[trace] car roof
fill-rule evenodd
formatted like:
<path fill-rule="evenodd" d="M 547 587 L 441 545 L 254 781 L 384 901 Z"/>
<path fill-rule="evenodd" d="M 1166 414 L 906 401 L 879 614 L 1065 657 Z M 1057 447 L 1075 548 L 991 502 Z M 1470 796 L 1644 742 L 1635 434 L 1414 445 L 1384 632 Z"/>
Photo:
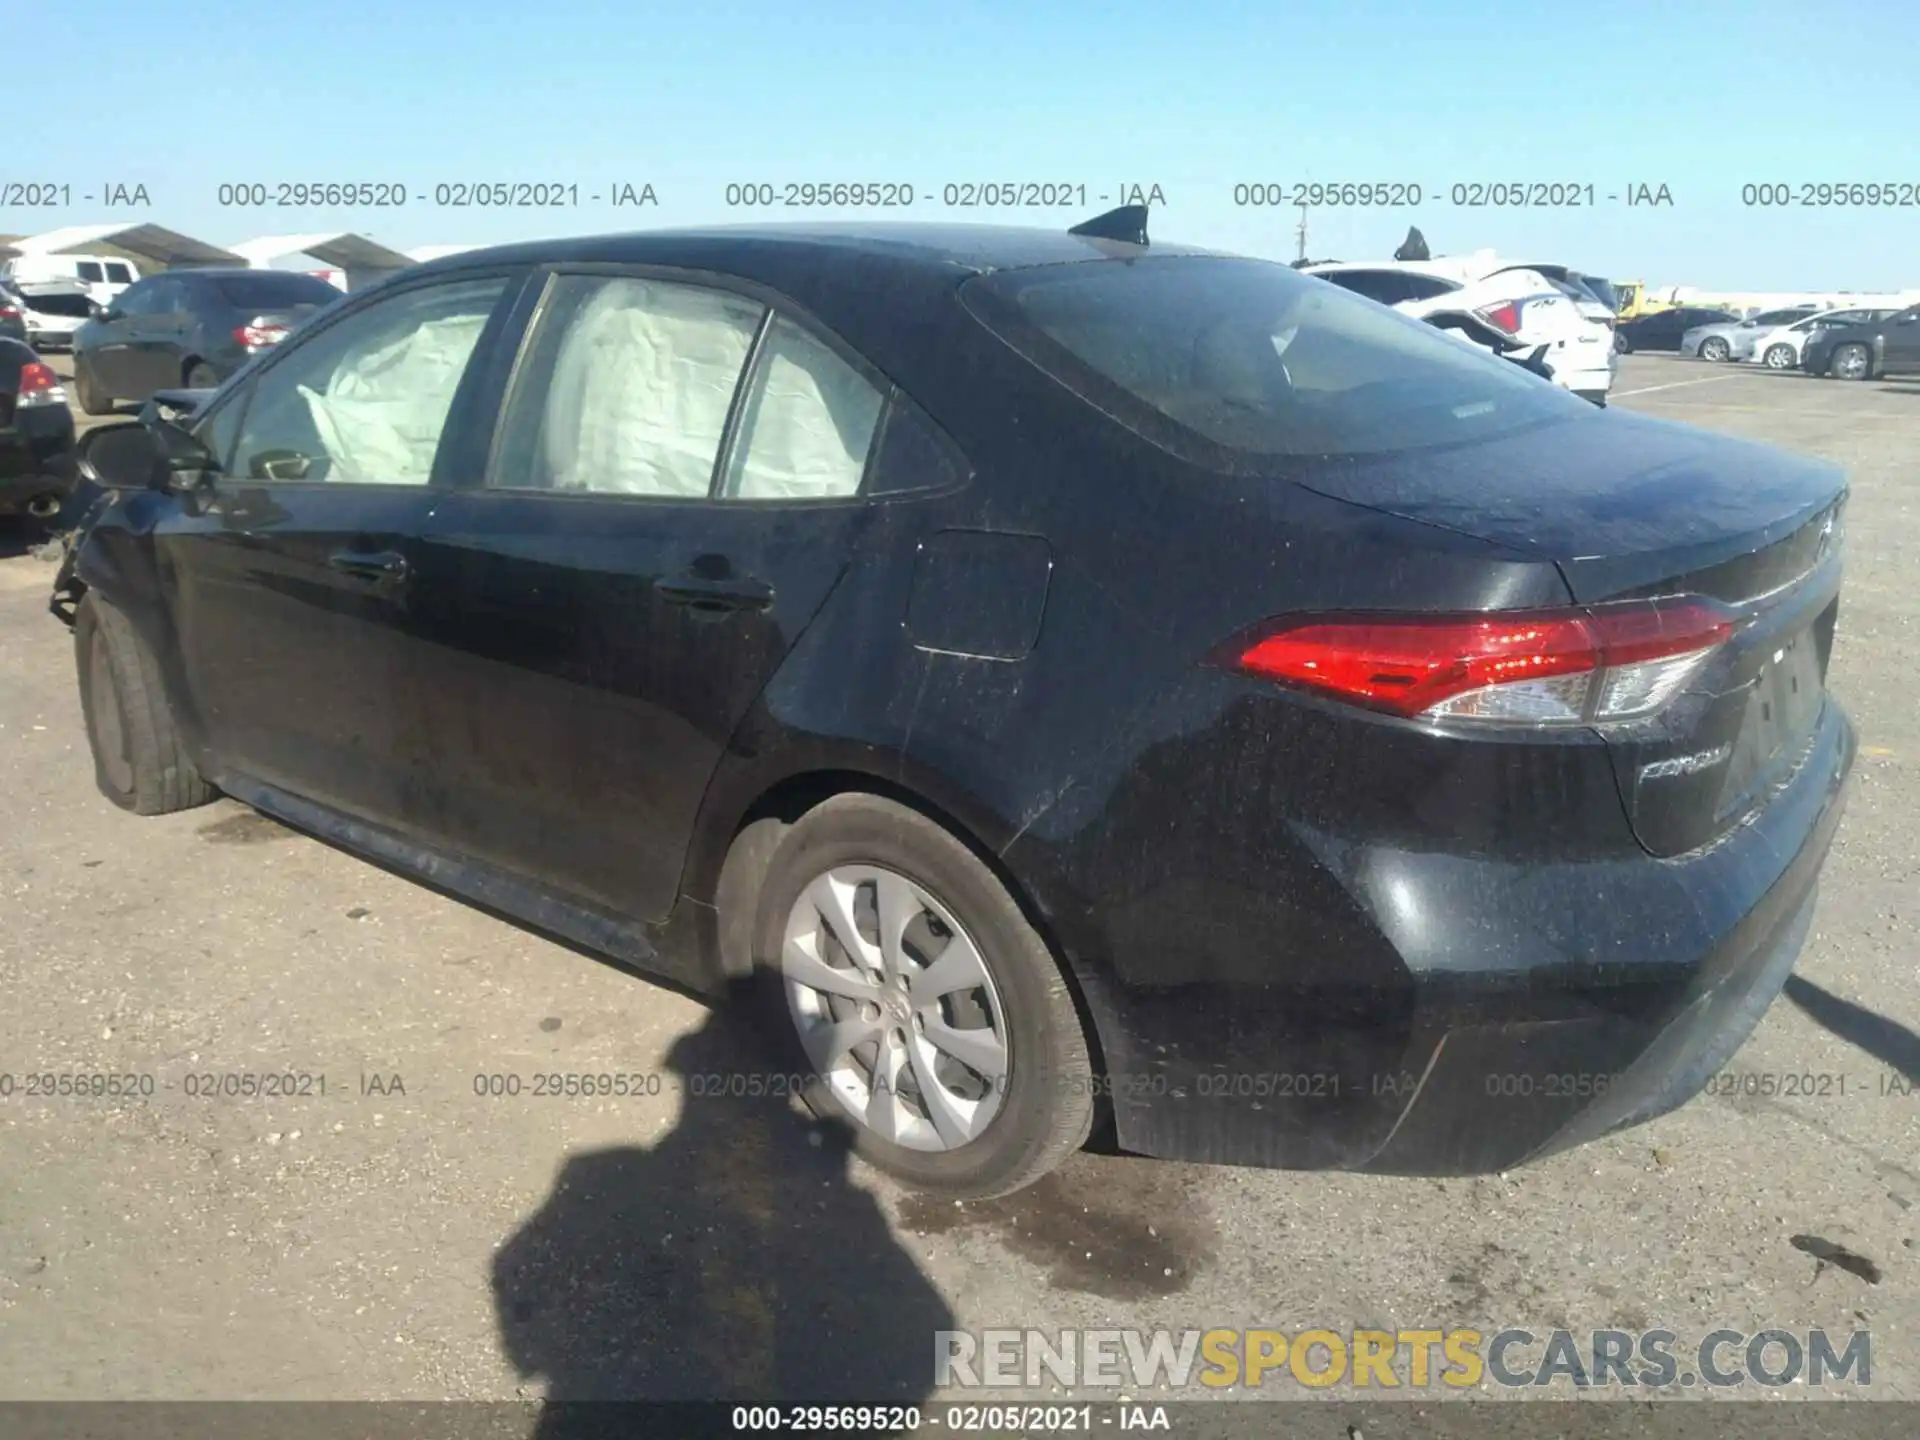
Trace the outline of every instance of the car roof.
<path fill-rule="evenodd" d="M 280 275 L 315 280 L 319 283 L 328 283 L 298 270 L 281 270 L 265 267 L 209 267 L 181 266 L 147 275 L 145 279 L 188 277 L 211 279 L 236 278 L 263 275 Z"/>
<path fill-rule="evenodd" d="M 903 222 L 800 223 L 677 228 L 514 243 L 462 252 L 423 263 L 420 269 L 455 270 L 501 263 L 614 263 L 655 264 L 705 262 L 717 270 L 742 274 L 775 257 L 810 257 L 814 262 L 849 266 L 876 260 L 898 270 L 920 270 L 944 277 L 1090 260 L 1176 254 L 1206 255 L 1219 252 L 1157 242 L 1146 247 L 1035 227 Z"/>
<path fill-rule="evenodd" d="M 606 264 L 651 265 L 737 278 L 775 291 L 834 330 L 849 344 L 914 394 L 917 377 L 936 362 L 942 339 L 971 322 L 953 301 L 954 291 L 970 277 L 998 271 L 1148 258 L 1219 256 L 1221 252 L 1157 242 L 1144 246 L 1049 229 L 986 225 L 872 222 L 853 224 L 768 224 L 674 229 L 521 242 L 455 253 L 395 273 L 392 283 L 432 276 L 452 276 L 503 264 Z M 1246 263 L 1284 265 L 1235 256 Z"/>

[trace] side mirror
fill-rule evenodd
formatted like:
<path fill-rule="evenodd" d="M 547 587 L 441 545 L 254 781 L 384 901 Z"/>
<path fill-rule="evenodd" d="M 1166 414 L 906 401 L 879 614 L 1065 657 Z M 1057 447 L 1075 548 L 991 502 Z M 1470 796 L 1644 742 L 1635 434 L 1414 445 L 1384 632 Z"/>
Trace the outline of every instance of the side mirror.
<path fill-rule="evenodd" d="M 75 463 L 80 477 L 105 489 L 126 490 L 146 489 L 184 491 L 198 488 L 197 474 L 217 468 L 213 454 L 186 430 L 163 420 L 148 422 L 133 421 L 94 428 L 83 435 L 76 446 Z"/>

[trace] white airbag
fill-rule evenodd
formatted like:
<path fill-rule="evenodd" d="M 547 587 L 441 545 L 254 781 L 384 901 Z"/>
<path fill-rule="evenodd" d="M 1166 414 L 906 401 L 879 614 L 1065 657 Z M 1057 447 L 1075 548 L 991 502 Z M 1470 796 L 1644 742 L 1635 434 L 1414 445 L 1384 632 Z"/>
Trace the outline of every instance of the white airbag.
<path fill-rule="evenodd" d="M 334 372 L 324 395 L 306 386 L 298 386 L 330 461 L 328 479 L 342 482 L 424 484 L 428 481 L 439 439 L 466 364 L 486 323 L 486 313 L 457 315 L 427 322 L 372 350 L 347 357 Z"/>
<path fill-rule="evenodd" d="M 732 398 L 760 317 L 760 307 L 739 299 L 683 286 L 634 280 L 606 282 L 575 316 L 561 346 L 550 381 L 543 428 L 548 483 L 554 488 L 617 493 L 706 496 Z"/>

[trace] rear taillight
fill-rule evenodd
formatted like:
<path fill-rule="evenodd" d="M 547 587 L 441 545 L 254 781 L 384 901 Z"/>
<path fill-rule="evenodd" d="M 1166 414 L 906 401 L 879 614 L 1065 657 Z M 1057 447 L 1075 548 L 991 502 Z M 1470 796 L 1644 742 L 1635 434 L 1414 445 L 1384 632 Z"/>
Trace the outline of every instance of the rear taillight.
<path fill-rule="evenodd" d="M 1525 727 L 1605 724 L 1652 715 L 1675 698 L 1735 627 L 1733 613 L 1709 599 L 1685 598 L 1606 605 L 1585 609 L 1442 616 L 1315 618 L 1278 622 L 1237 655 L 1237 668 L 1252 675 L 1306 688 L 1343 701 L 1407 718 Z"/>
<path fill-rule="evenodd" d="M 1521 327 L 1521 304 L 1516 301 L 1508 301 L 1479 309 L 1476 314 L 1508 335 L 1516 335 Z"/>
<path fill-rule="evenodd" d="M 19 307 L 4 303 L 0 303 L 0 319 L 13 319 L 17 320 L 23 318 L 23 312 Z"/>
<path fill-rule="evenodd" d="M 15 408 L 27 408 L 65 404 L 67 396 L 54 371 L 43 362 L 34 361 L 23 366 L 20 375 Z"/>
<path fill-rule="evenodd" d="M 261 349 L 280 343 L 288 334 L 288 327 L 278 324 L 264 323 L 257 320 L 236 328 L 233 332 L 234 339 L 248 349 Z"/>

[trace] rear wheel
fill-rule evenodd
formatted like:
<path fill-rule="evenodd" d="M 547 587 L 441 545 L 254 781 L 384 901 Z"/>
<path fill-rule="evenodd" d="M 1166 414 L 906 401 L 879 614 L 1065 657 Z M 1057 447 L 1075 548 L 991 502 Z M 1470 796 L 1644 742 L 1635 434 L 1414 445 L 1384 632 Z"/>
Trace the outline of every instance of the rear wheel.
<path fill-rule="evenodd" d="M 1830 360 L 1829 373 L 1841 379 L 1857 381 L 1868 379 L 1871 373 L 1871 356 L 1865 344 L 1849 343 L 1836 348 Z"/>
<path fill-rule="evenodd" d="M 75 355 L 73 382 L 75 397 L 84 413 L 91 416 L 98 416 L 110 413 L 113 408 L 113 398 L 102 393 L 85 363 Z"/>
<path fill-rule="evenodd" d="M 186 367 L 184 378 L 185 387 L 191 389 L 216 389 L 220 382 L 217 374 L 212 367 L 203 361 L 195 361 Z"/>
<path fill-rule="evenodd" d="M 209 803 L 216 794 L 186 756 L 165 695 L 157 658 L 124 614 L 91 592 L 82 599 L 75 620 L 75 645 L 83 714 L 100 791 L 121 808 L 143 815 L 161 814 Z"/>
<path fill-rule="evenodd" d="M 1763 360 L 1766 367 L 1777 370 L 1793 369 L 1796 362 L 1795 352 L 1789 344 L 1775 344 L 1766 350 Z"/>
<path fill-rule="evenodd" d="M 1722 337 L 1709 337 L 1701 344 L 1699 352 L 1701 358 L 1716 363 L 1727 361 L 1730 354 L 1730 344 Z"/>
<path fill-rule="evenodd" d="M 1614 333 L 1614 348 L 1615 352 L 1622 355 L 1632 353 L 1633 346 L 1631 340 L 1623 331 L 1616 329 Z"/>
<path fill-rule="evenodd" d="M 1093 1121 L 1095 1084 L 1086 1035 L 1060 967 L 997 876 L 959 840 L 914 810 L 880 797 L 851 793 L 825 801 L 793 824 L 772 859 L 757 905 L 754 952 L 760 1008 L 795 1064 L 813 1073 L 805 1098 L 816 1114 L 847 1123 L 862 1157 L 911 1186 L 959 1199 L 1008 1194 L 1040 1179 L 1086 1141 Z"/>

